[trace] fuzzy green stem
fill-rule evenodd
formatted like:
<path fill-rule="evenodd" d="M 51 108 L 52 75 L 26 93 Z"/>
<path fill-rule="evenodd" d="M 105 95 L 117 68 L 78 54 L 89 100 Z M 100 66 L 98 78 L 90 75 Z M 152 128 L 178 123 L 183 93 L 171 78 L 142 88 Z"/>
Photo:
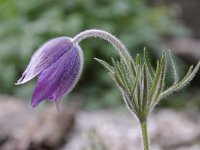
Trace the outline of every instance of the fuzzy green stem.
<path fill-rule="evenodd" d="M 149 142 L 148 137 L 147 125 L 147 121 L 141 121 L 140 123 L 142 134 L 143 139 L 142 137 L 143 146 L 144 150 L 149 150 L 149 144 L 148 140 Z"/>
<path fill-rule="evenodd" d="M 114 47 L 115 47 L 122 59 L 126 61 L 124 62 L 127 62 L 128 66 L 131 61 L 133 62 L 132 58 L 129 53 L 124 44 L 117 38 L 113 35 L 105 31 L 96 29 L 89 29 L 91 30 L 86 30 L 76 35 L 73 39 L 73 43 L 76 44 L 77 44 L 83 40 L 91 37 L 100 37 L 98 38 L 103 39 L 107 41 Z"/>

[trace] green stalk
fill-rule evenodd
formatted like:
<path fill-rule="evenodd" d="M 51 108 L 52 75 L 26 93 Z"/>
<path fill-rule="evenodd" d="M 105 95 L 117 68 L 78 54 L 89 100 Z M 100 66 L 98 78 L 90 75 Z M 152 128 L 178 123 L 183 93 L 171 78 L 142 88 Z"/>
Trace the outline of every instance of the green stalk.
<path fill-rule="evenodd" d="M 146 120 L 144 121 L 140 121 L 141 131 L 142 131 L 142 135 L 143 139 L 142 137 L 143 146 L 144 150 L 149 150 L 149 144 L 148 140 L 149 142 L 148 137 L 147 125 L 147 121 Z"/>

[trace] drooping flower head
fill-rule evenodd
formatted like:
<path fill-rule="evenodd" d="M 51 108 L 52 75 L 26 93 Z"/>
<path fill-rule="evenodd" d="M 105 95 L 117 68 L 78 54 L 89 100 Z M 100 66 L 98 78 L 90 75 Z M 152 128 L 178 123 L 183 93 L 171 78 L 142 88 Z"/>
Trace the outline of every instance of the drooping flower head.
<path fill-rule="evenodd" d="M 47 42 L 38 49 L 32 57 L 30 62 L 23 74 L 16 84 L 22 84 L 27 82 L 37 76 L 38 76 L 38 80 L 35 88 L 33 93 L 31 105 L 33 107 L 37 106 L 41 102 L 46 99 L 49 101 L 54 101 L 58 104 L 61 98 L 64 94 L 68 94 L 74 87 L 80 77 L 82 71 L 83 63 L 83 56 L 81 48 L 76 44 L 73 43 L 71 38 L 67 37 L 57 37 Z"/>
<path fill-rule="evenodd" d="M 98 37 L 107 41 L 117 50 L 122 59 L 131 61 L 131 58 L 127 50 L 123 44 L 115 37 L 111 34 L 107 32 L 100 30 L 93 29 L 91 30 L 87 30 L 82 32 L 78 34 L 73 38 L 65 37 L 61 37 L 55 38 L 49 41 L 40 47 L 35 53 L 32 57 L 30 62 L 23 74 L 16 84 L 23 84 L 29 81 L 35 77 L 38 76 L 38 81 L 34 90 L 31 103 L 32 107 L 36 106 L 44 100 L 46 99 L 49 101 L 54 101 L 58 104 L 61 98 L 65 94 L 67 94 L 73 89 L 81 75 L 83 64 L 83 54 L 81 49 L 78 44 L 83 40 L 92 37 Z"/>

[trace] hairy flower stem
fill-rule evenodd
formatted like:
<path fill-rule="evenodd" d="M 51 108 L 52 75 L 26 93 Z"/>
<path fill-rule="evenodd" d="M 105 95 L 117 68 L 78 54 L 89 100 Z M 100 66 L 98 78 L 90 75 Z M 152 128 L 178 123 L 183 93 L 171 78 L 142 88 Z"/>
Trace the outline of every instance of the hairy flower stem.
<path fill-rule="evenodd" d="M 141 131 L 142 131 L 142 135 L 143 139 L 142 137 L 143 146 L 144 150 L 149 150 L 148 134 L 147 127 L 147 121 L 140 121 Z"/>
<path fill-rule="evenodd" d="M 83 40 L 87 38 L 94 37 L 99 37 L 99 38 L 107 41 L 118 51 L 121 58 L 129 65 L 129 62 L 133 61 L 132 60 L 132 59 L 128 51 L 122 42 L 113 35 L 105 31 L 94 29 L 90 29 L 92 30 L 86 30 L 78 34 L 74 37 L 72 42 L 75 44 L 77 44 Z"/>

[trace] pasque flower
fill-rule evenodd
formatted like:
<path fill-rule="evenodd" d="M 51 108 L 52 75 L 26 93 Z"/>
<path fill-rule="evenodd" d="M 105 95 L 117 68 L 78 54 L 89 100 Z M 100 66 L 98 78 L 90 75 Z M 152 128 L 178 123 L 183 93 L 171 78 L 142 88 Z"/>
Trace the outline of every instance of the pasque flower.
<path fill-rule="evenodd" d="M 80 33 L 73 38 L 65 37 L 60 37 L 52 39 L 39 48 L 33 56 L 28 66 L 16 84 L 22 84 L 27 82 L 37 76 L 38 76 L 38 81 L 32 96 L 32 107 L 36 106 L 41 102 L 46 99 L 49 101 L 55 101 L 58 105 L 62 96 L 70 92 L 76 84 L 81 75 L 83 64 L 83 56 L 81 48 L 79 47 L 79 43 L 86 38 L 94 37 L 98 37 L 107 41 L 116 49 L 120 56 L 120 62 L 112 59 L 113 65 L 111 65 L 100 59 L 95 59 L 106 68 L 119 89 L 123 96 L 123 99 L 129 111 L 136 116 L 139 121 L 141 128 L 143 139 L 144 150 L 149 150 L 149 146 L 147 126 L 148 116 L 153 109 L 162 99 L 189 84 L 196 74 L 200 67 L 200 61 L 195 67 L 191 66 L 182 80 L 179 80 L 178 69 L 174 59 L 173 54 L 169 50 L 169 55 L 173 71 L 174 79 L 174 84 L 166 88 L 165 84 L 167 68 L 167 55 L 165 51 L 163 51 L 161 59 L 157 61 L 156 69 L 153 68 L 147 53 L 146 49 L 144 49 L 144 55 L 143 60 L 139 53 L 136 58 L 136 61 L 130 56 L 128 51 L 121 41 L 109 33 L 101 30 L 87 30 Z"/>
<path fill-rule="evenodd" d="M 82 71 L 83 61 L 83 56 L 81 48 L 76 44 L 73 43 L 71 38 L 67 37 L 57 37 L 47 42 L 38 49 L 32 57 L 30 62 L 23 74 L 16 84 L 22 84 L 27 82 L 37 76 L 38 76 L 38 80 L 35 88 L 33 93 L 31 105 L 33 107 L 37 106 L 41 102 L 46 99 L 49 101 L 54 101 L 58 104 L 61 98 L 64 94 L 68 94 L 73 88 L 76 84 L 79 78 Z"/>
<path fill-rule="evenodd" d="M 60 100 L 64 94 L 68 94 L 74 87 L 79 79 L 82 71 L 83 65 L 83 55 L 82 50 L 79 45 L 81 41 L 87 38 L 94 37 L 98 37 L 102 39 L 106 40 L 118 51 L 120 56 L 129 61 L 130 57 L 128 52 L 122 43 L 110 33 L 101 30 L 97 30 L 93 29 L 94 30 L 87 30 L 82 32 L 78 34 L 73 38 L 67 37 L 58 37 L 48 41 L 39 48 L 32 57 L 30 62 L 23 74 L 21 78 L 17 81 L 16 85 L 25 83 L 37 76 L 38 80 L 32 96 L 31 106 L 34 107 L 36 106 L 44 100 L 52 101 L 56 102 L 57 106 L 58 106 Z"/>

